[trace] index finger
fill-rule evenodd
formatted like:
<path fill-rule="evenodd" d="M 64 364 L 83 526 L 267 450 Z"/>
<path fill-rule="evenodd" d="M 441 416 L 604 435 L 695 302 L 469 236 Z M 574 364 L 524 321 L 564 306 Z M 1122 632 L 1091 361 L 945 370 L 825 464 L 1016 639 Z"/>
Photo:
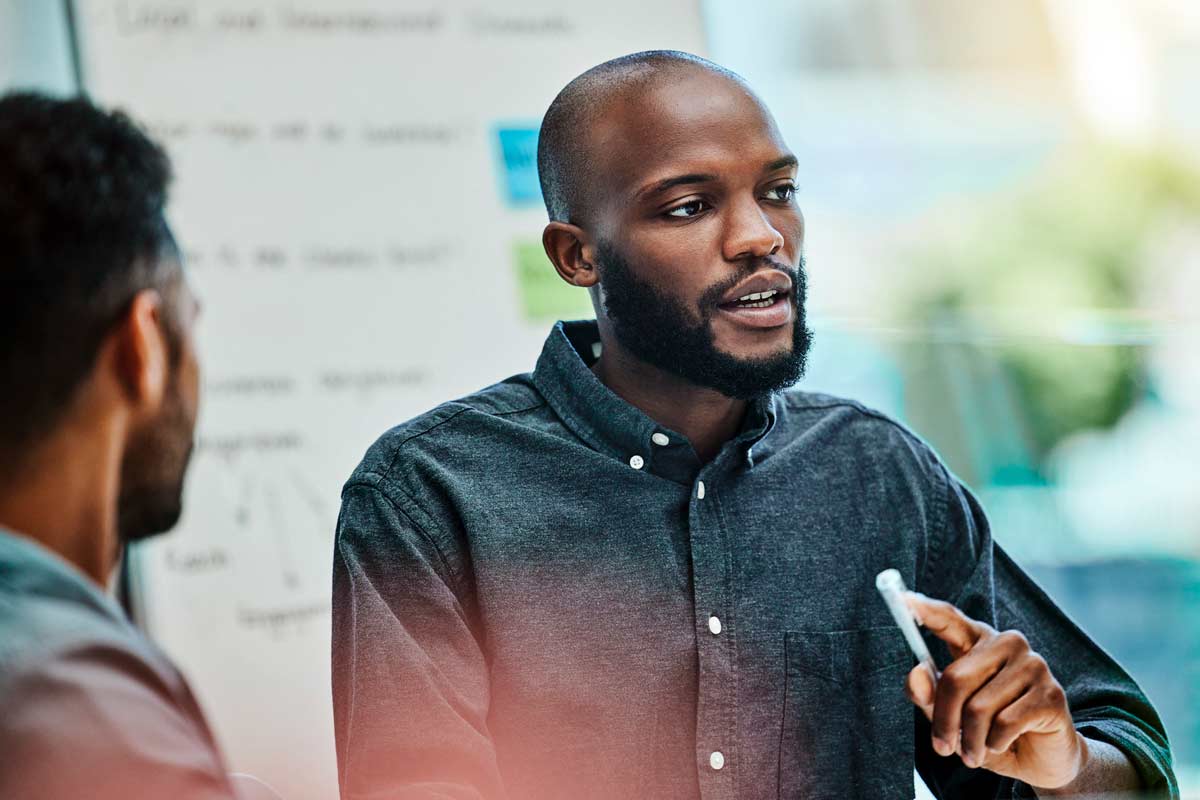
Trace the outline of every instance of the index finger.
<path fill-rule="evenodd" d="M 949 646 L 955 658 L 967 652 L 990 630 L 988 626 L 969 617 L 952 604 L 947 602 L 933 599 L 912 591 L 906 593 L 905 598 L 917 621 Z"/>

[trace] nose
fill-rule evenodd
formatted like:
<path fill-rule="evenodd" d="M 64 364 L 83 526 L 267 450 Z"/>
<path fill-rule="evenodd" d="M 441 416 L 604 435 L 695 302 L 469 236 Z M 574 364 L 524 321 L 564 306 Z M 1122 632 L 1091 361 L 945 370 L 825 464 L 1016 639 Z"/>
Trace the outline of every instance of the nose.
<path fill-rule="evenodd" d="M 734 261 L 772 256 L 784 246 L 784 237 L 774 226 L 759 204 L 753 200 L 748 200 L 730 207 L 723 245 L 723 255 L 726 260 Z"/>

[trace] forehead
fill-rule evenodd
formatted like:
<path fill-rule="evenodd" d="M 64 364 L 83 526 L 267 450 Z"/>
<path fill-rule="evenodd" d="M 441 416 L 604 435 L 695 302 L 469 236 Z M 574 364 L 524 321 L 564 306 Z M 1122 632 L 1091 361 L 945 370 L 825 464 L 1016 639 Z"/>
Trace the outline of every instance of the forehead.
<path fill-rule="evenodd" d="M 608 193 L 627 196 L 645 185 L 684 172 L 704 172 L 724 176 L 753 171 L 789 152 L 768 109 L 743 85 L 725 76 L 699 69 L 680 69 L 655 78 L 641 85 L 613 91 L 602 105 L 597 122 L 590 127 L 589 150 L 595 165 L 594 175 Z"/>

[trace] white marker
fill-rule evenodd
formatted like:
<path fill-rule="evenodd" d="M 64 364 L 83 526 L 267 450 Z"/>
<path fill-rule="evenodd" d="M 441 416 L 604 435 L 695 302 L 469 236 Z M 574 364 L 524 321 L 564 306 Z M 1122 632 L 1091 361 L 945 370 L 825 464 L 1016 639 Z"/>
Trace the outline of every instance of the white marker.
<path fill-rule="evenodd" d="M 887 569 L 877 575 L 876 586 L 917 660 L 926 666 L 935 682 L 939 676 L 935 663 L 918 629 L 915 618 L 904 597 L 906 590 L 901 574 L 895 569 Z"/>

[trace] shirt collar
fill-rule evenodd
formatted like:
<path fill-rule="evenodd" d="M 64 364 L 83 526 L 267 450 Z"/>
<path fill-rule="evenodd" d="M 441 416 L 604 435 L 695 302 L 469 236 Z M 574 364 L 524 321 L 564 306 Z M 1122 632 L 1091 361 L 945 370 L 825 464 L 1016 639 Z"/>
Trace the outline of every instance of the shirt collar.
<path fill-rule="evenodd" d="M 690 443 L 684 436 L 657 423 L 640 410 L 619 397 L 601 382 L 590 369 L 599 356 L 599 332 L 595 320 L 556 323 L 548 336 L 533 374 L 534 385 L 568 428 L 594 449 L 634 467 L 677 482 L 690 484 L 702 467 Z M 762 458 L 760 441 L 773 429 L 776 413 L 774 395 L 768 395 L 749 404 L 741 430 L 716 460 L 723 461 L 733 451 L 735 463 L 742 462 L 749 468 Z"/>
<path fill-rule="evenodd" d="M 114 599 L 105 593 L 75 566 L 54 552 L 32 539 L 0 527 L 0 583 L 21 595 L 48 597 L 87 605 L 104 615 L 123 624 L 129 624 L 126 615 Z"/>

